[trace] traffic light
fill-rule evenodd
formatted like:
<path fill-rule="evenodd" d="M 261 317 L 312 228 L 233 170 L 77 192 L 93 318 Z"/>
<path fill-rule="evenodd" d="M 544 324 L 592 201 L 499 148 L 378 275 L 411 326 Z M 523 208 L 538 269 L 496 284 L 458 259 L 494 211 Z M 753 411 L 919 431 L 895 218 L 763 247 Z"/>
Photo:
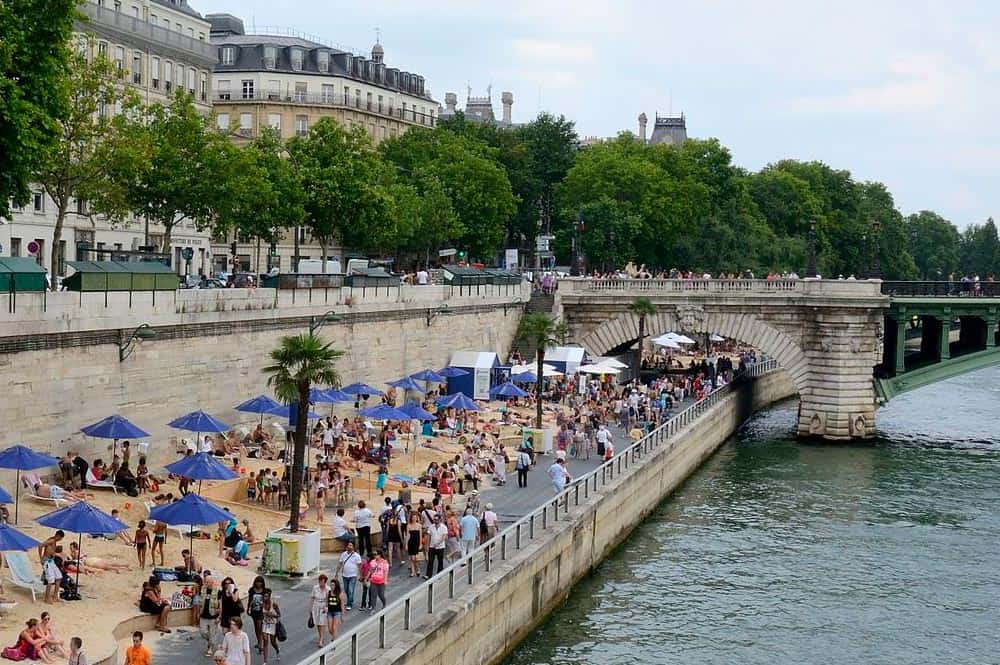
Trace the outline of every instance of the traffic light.
<path fill-rule="evenodd" d="M 233 241 L 230 246 L 231 254 L 234 256 L 238 255 L 237 254 L 237 242 Z"/>
<path fill-rule="evenodd" d="M 269 245 L 269 252 L 270 256 L 277 256 L 277 253 L 276 242 L 272 241 Z"/>
<path fill-rule="evenodd" d="M 459 250 L 457 254 L 457 258 L 460 260 L 464 260 L 466 256 L 466 252 Z"/>

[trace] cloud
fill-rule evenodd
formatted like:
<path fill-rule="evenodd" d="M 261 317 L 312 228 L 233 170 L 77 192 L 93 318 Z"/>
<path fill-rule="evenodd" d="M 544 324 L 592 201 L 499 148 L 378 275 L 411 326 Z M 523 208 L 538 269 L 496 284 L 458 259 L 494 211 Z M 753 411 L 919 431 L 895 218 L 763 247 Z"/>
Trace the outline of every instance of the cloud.
<path fill-rule="evenodd" d="M 527 39 L 523 38 L 514 40 L 513 49 L 517 56 L 524 59 L 548 62 L 556 61 L 582 64 L 591 63 L 596 59 L 595 51 L 592 45 L 588 43 L 537 39 Z"/>

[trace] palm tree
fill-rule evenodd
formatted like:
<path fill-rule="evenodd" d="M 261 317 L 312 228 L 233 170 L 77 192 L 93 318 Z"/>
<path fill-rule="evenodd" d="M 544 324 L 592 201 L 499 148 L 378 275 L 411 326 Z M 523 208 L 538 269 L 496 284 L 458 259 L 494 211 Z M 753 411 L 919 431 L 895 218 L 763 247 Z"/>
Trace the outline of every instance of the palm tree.
<path fill-rule="evenodd" d="M 639 339 L 637 352 L 633 357 L 633 379 L 640 379 L 641 358 L 642 354 L 645 335 L 645 325 L 647 316 L 655 315 L 657 310 L 655 306 L 648 298 L 638 297 L 633 300 L 628 306 L 628 310 L 639 317 Z"/>
<path fill-rule="evenodd" d="M 535 387 L 536 409 L 536 428 L 542 428 L 542 409 L 543 367 L 545 351 L 548 347 L 557 345 L 563 342 L 566 336 L 567 328 L 564 322 L 559 322 L 544 313 L 525 314 L 520 323 L 518 339 L 536 347 L 536 378 Z"/>
<path fill-rule="evenodd" d="M 340 386 L 340 376 L 334 368 L 334 362 L 343 355 L 342 351 L 336 350 L 312 333 L 304 333 L 297 336 L 288 336 L 281 338 L 279 346 L 270 353 L 273 364 L 262 369 L 268 376 L 267 385 L 272 387 L 277 397 L 286 404 L 297 404 L 290 492 L 290 512 L 289 530 L 294 533 L 299 529 L 299 508 L 308 432 L 309 389 L 314 385 Z"/>

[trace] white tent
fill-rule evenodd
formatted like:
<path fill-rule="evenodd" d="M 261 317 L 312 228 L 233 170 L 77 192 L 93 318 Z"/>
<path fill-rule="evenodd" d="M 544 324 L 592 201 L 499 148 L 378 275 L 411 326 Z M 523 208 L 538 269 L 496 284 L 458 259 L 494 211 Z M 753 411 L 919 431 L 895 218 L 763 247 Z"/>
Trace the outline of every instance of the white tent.
<path fill-rule="evenodd" d="M 547 349 L 545 353 L 545 361 L 552 364 L 553 367 L 559 371 L 569 374 L 573 374 L 584 361 L 585 351 L 582 347 L 566 346 L 560 346 Z"/>
<path fill-rule="evenodd" d="M 624 369 L 628 368 L 628 365 L 612 357 L 600 357 L 595 360 L 594 364 L 599 365 L 613 367 L 620 369 Z"/>
<path fill-rule="evenodd" d="M 726 339 L 716 333 L 713 333 L 710 337 L 710 341 L 713 342 L 724 342 L 725 340 Z"/>
<path fill-rule="evenodd" d="M 619 374 L 621 370 L 617 368 L 604 365 L 590 364 L 578 366 L 577 371 L 583 373 L 600 375 L 605 374 Z"/>
<path fill-rule="evenodd" d="M 535 364 L 531 363 L 532 364 L 515 365 L 511 367 L 511 371 L 512 375 L 515 375 L 526 372 L 534 372 L 537 368 Z M 564 374 L 559 371 L 553 366 L 547 363 L 543 363 L 543 377 L 552 377 L 561 376 Z"/>
<path fill-rule="evenodd" d="M 673 340 L 679 344 L 696 344 L 695 340 L 692 339 L 682 334 L 676 333 L 667 333 L 673 336 Z"/>
<path fill-rule="evenodd" d="M 654 344 L 668 348 L 675 349 L 680 349 L 680 344 L 671 337 L 668 336 L 673 333 L 668 333 L 668 334 L 657 337 L 650 340 Z"/>

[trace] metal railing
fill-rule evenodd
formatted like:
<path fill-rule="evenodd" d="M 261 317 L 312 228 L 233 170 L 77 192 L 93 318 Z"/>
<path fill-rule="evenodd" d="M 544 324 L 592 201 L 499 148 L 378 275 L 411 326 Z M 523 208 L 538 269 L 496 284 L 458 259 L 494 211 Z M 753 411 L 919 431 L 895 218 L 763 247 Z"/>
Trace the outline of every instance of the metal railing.
<path fill-rule="evenodd" d="M 216 49 L 207 41 L 199 40 L 179 32 L 154 25 L 137 17 L 129 15 L 123 12 L 102 7 L 90 2 L 85 2 L 80 5 L 81 12 L 94 23 L 112 28 L 134 37 L 143 37 L 156 44 L 167 45 L 185 51 L 202 59 L 214 62 L 216 58 Z"/>
<path fill-rule="evenodd" d="M 595 279 L 584 282 L 582 290 L 595 291 L 620 291 L 691 292 L 788 292 L 801 290 L 804 281 L 795 279 L 778 279 L 774 280 L 758 279 L 630 279 Z"/>
<path fill-rule="evenodd" d="M 886 281 L 881 284 L 882 293 L 886 295 L 903 297 L 908 296 L 955 297 L 1000 297 L 1000 282 L 988 281 L 959 281 Z"/>
<path fill-rule="evenodd" d="M 359 665 L 378 656 L 384 649 L 392 647 L 390 636 L 431 629 L 447 603 L 472 586 L 495 566 L 507 561 L 532 544 L 546 537 L 551 526 L 569 513 L 571 509 L 610 485 L 642 461 L 649 453 L 669 444 L 676 434 L 731 394 L 733 383 L 716 390 L 701 400 L 689 406 L 596 469 L 572 481 L 563 492 L 555 496 L 434 576 L 304 660 L 298 665 Z M 752 378 L 761 376 L 779 368 L 775 360 L 766 360 L 747 367 L 740 376 Z"/>
<path fill-rule="evenodd" d="M 246 92 L 221 90 L 215 92 L 214 100 L 235 104 L 244 103 L 277 102 L 301 105 L 308 105 L 359 110 L 384 117 L 431 127 L 436 124 L 436 117 L 430 113 L 419 113 L 410 105 L 405 109 L 388 105 L 350 95 L 345 95 L 341 92 L 313 93 L 291 91 L 287 92 L 267 91 L 251 91 Z"/>

